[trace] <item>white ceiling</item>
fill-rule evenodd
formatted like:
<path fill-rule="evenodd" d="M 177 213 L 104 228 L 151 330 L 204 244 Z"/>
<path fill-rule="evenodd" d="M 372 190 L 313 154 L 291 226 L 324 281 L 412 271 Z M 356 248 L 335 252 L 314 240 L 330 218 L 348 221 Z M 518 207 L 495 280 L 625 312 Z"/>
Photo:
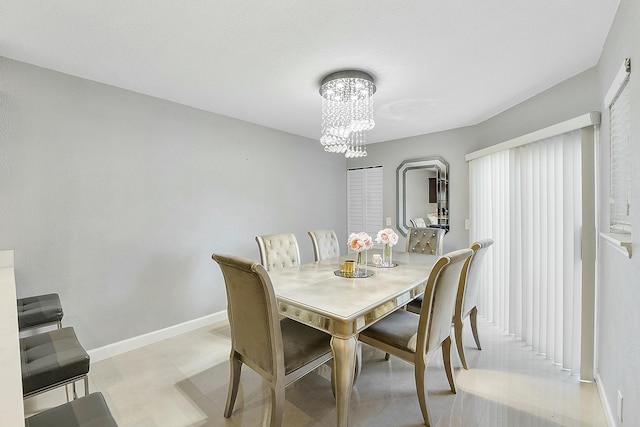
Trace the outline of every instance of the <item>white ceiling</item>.
<path fill-rule="evenodd" d="M 376 79 L 375 111 L 376 127 L 369 133 L 368 142 L 377 142 L 476 124 L 558 83 L 596 65 L 620 0 L 276 0 L 57 0 L 1 0 L 0 5 L 0 55 L 14 59 L 315 139 L 319 138 L 321 100 L 318 90 L 320 80 L 331 71 L 354 68 L 370 72 Z"/>

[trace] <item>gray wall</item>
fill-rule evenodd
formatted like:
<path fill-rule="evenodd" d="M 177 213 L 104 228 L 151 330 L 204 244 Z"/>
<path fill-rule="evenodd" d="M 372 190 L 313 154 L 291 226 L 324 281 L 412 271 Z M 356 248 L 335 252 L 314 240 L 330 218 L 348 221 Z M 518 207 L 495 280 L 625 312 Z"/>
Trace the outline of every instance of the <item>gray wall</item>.
<path fill-rule="evenodd" d="M 468 202 L 468 167 L 463 155 L 477 145 L 477 137 L 474 127 L 467 127 L 449 131 L 418 136 L 387 142 L 372 144 L 367 146 L 368 156 L 364 158 L 347 160 L 348 168 L 379 165 L 383 165 L 383 215 L 392 219 L 392 228 L 397 231 L 396 224 L 396 169 L 404 160 L 421 158 L 433 156 L 440 156 L 450 164 L 449 198 L 450 224 L 450 230 L 446 235 L 444 242 L 444 250 L 448 251 L 469 246 L 469 241 L 468 231 L 464 229 L 464 221 L 468 216 L 469 209 Z M 407 241 L 400 235 L 398 246 L 403 251 Z"/>
<path fill-rule="evenodd" d="M 597 71 L 594 67 L 558 84 L 523 102 L 479 124 L 476 128 L 478 140 L 475 150 L 496 144 L 584 114 L 590 111 L 602 111 L 601 103 L 597 96 L 595 89 L 597 85 Z"/>
<path fill-rule="evenodd" d="M 315 141 L 7 59 L 0 59 L 0 249 L 14 249 L 18 297 L 48 292 L 59 292 L 65 312 L 64 324 L 74 326 L 82 343 L 88 350 L 227 309 L 221 273 L 210 257 L 213 251 L 238 255 L 259 261 L 255 235 L 294 231 L 298 238 L 303 262 L 314 260 L 307 229 L 332 228 L 346 241 L 346 163 L 343 157 L 325 153 Z"/>
<path fill-rule="evenodd" d="M 624 59 L 631 56 L 632 70 L 630 82 L 631 100 L 632 191 L 631 206 L 632 237 L 634 253 L 631 259 L 617 252 L 609 245 L 601 241 L 597 266 L 600 286 L 598 292 L 597 331 L 598 369 L 609 405 L 615 414 L 618 389 L 622 393 L 624 400 L 624 424 L 616 420 L 617 426 L 634 425 L 640 417 L 640 320 L 640 237 L 640 176 L 638 172 L 640 160 L 640 28 L 637 21 L 640 16 L 640 3 L 636 0 L 622 0 L 598 65 L 598 96 L 601 103 Z M 599 157 L 602 161 L 598 189 L 601 195 L 599 208 L 602 214 L 599 223 L 602 230 L 606 231 L 609 221 L 609 207 L 607 203 L 609 195 L 608 177 L 609 173 L 609 115 L 604 113 L 601 127 Z"/>

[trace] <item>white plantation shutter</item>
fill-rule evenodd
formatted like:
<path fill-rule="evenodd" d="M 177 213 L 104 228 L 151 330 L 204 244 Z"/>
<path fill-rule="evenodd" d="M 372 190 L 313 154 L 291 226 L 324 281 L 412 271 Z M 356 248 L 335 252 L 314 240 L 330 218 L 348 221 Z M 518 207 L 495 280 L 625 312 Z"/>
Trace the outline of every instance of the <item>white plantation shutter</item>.
<path fill-rule="evenodd" d="M 366 232 L 374 238 L 379 230 L 383 228 L 383 169 L 380 165 L 376 167 L 357 169 L 351 169 L 347 171 L 347 210 L 348 222 L 347 233 L 357 233 L 362 231 Z"/>

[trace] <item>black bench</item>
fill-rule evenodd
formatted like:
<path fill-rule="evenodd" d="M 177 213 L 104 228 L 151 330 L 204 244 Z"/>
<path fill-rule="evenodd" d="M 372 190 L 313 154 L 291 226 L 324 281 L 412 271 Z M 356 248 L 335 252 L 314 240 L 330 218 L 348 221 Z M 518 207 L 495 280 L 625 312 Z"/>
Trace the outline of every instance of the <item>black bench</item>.
<path fill-rule="evenodd" d="M 19 330 L 23 330 L 52 324 L 56 324 L 60 330 L 63 316 L 63 312 L 58 294 L 53 293 L 29 297 L 21 298 L 17 300 L 17 309 Z"/>
<path fill-rule="evenodd" d="M 90 363 L 89 355 L 80 344 L 73 329 L 70 326 L 19 339 L 20 348 L 23 392 L 24 399 L 63 385 L 72 384 L 75 399 L 75 382 L 84 378 L 85 390 L 85 395 L 88 394 L 88 375 Z"/>

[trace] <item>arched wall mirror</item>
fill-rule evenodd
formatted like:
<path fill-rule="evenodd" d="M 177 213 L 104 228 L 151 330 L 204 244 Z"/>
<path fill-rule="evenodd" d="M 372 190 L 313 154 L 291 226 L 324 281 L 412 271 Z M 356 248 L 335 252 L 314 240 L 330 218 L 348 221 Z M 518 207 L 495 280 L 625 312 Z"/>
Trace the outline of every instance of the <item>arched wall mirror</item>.
<path fill-rule="evenodd" d="M 449 202 L 448 190 L 449 164 L 440 157 L 429 157 L 420 159 L 414 159 L 403 161 L 397 169 L 397 228 L 404 237 L 412 225 L 412 220 L 417 223 L 422 219 L 427 227 L 442 228 L 449 230 Z"/>

